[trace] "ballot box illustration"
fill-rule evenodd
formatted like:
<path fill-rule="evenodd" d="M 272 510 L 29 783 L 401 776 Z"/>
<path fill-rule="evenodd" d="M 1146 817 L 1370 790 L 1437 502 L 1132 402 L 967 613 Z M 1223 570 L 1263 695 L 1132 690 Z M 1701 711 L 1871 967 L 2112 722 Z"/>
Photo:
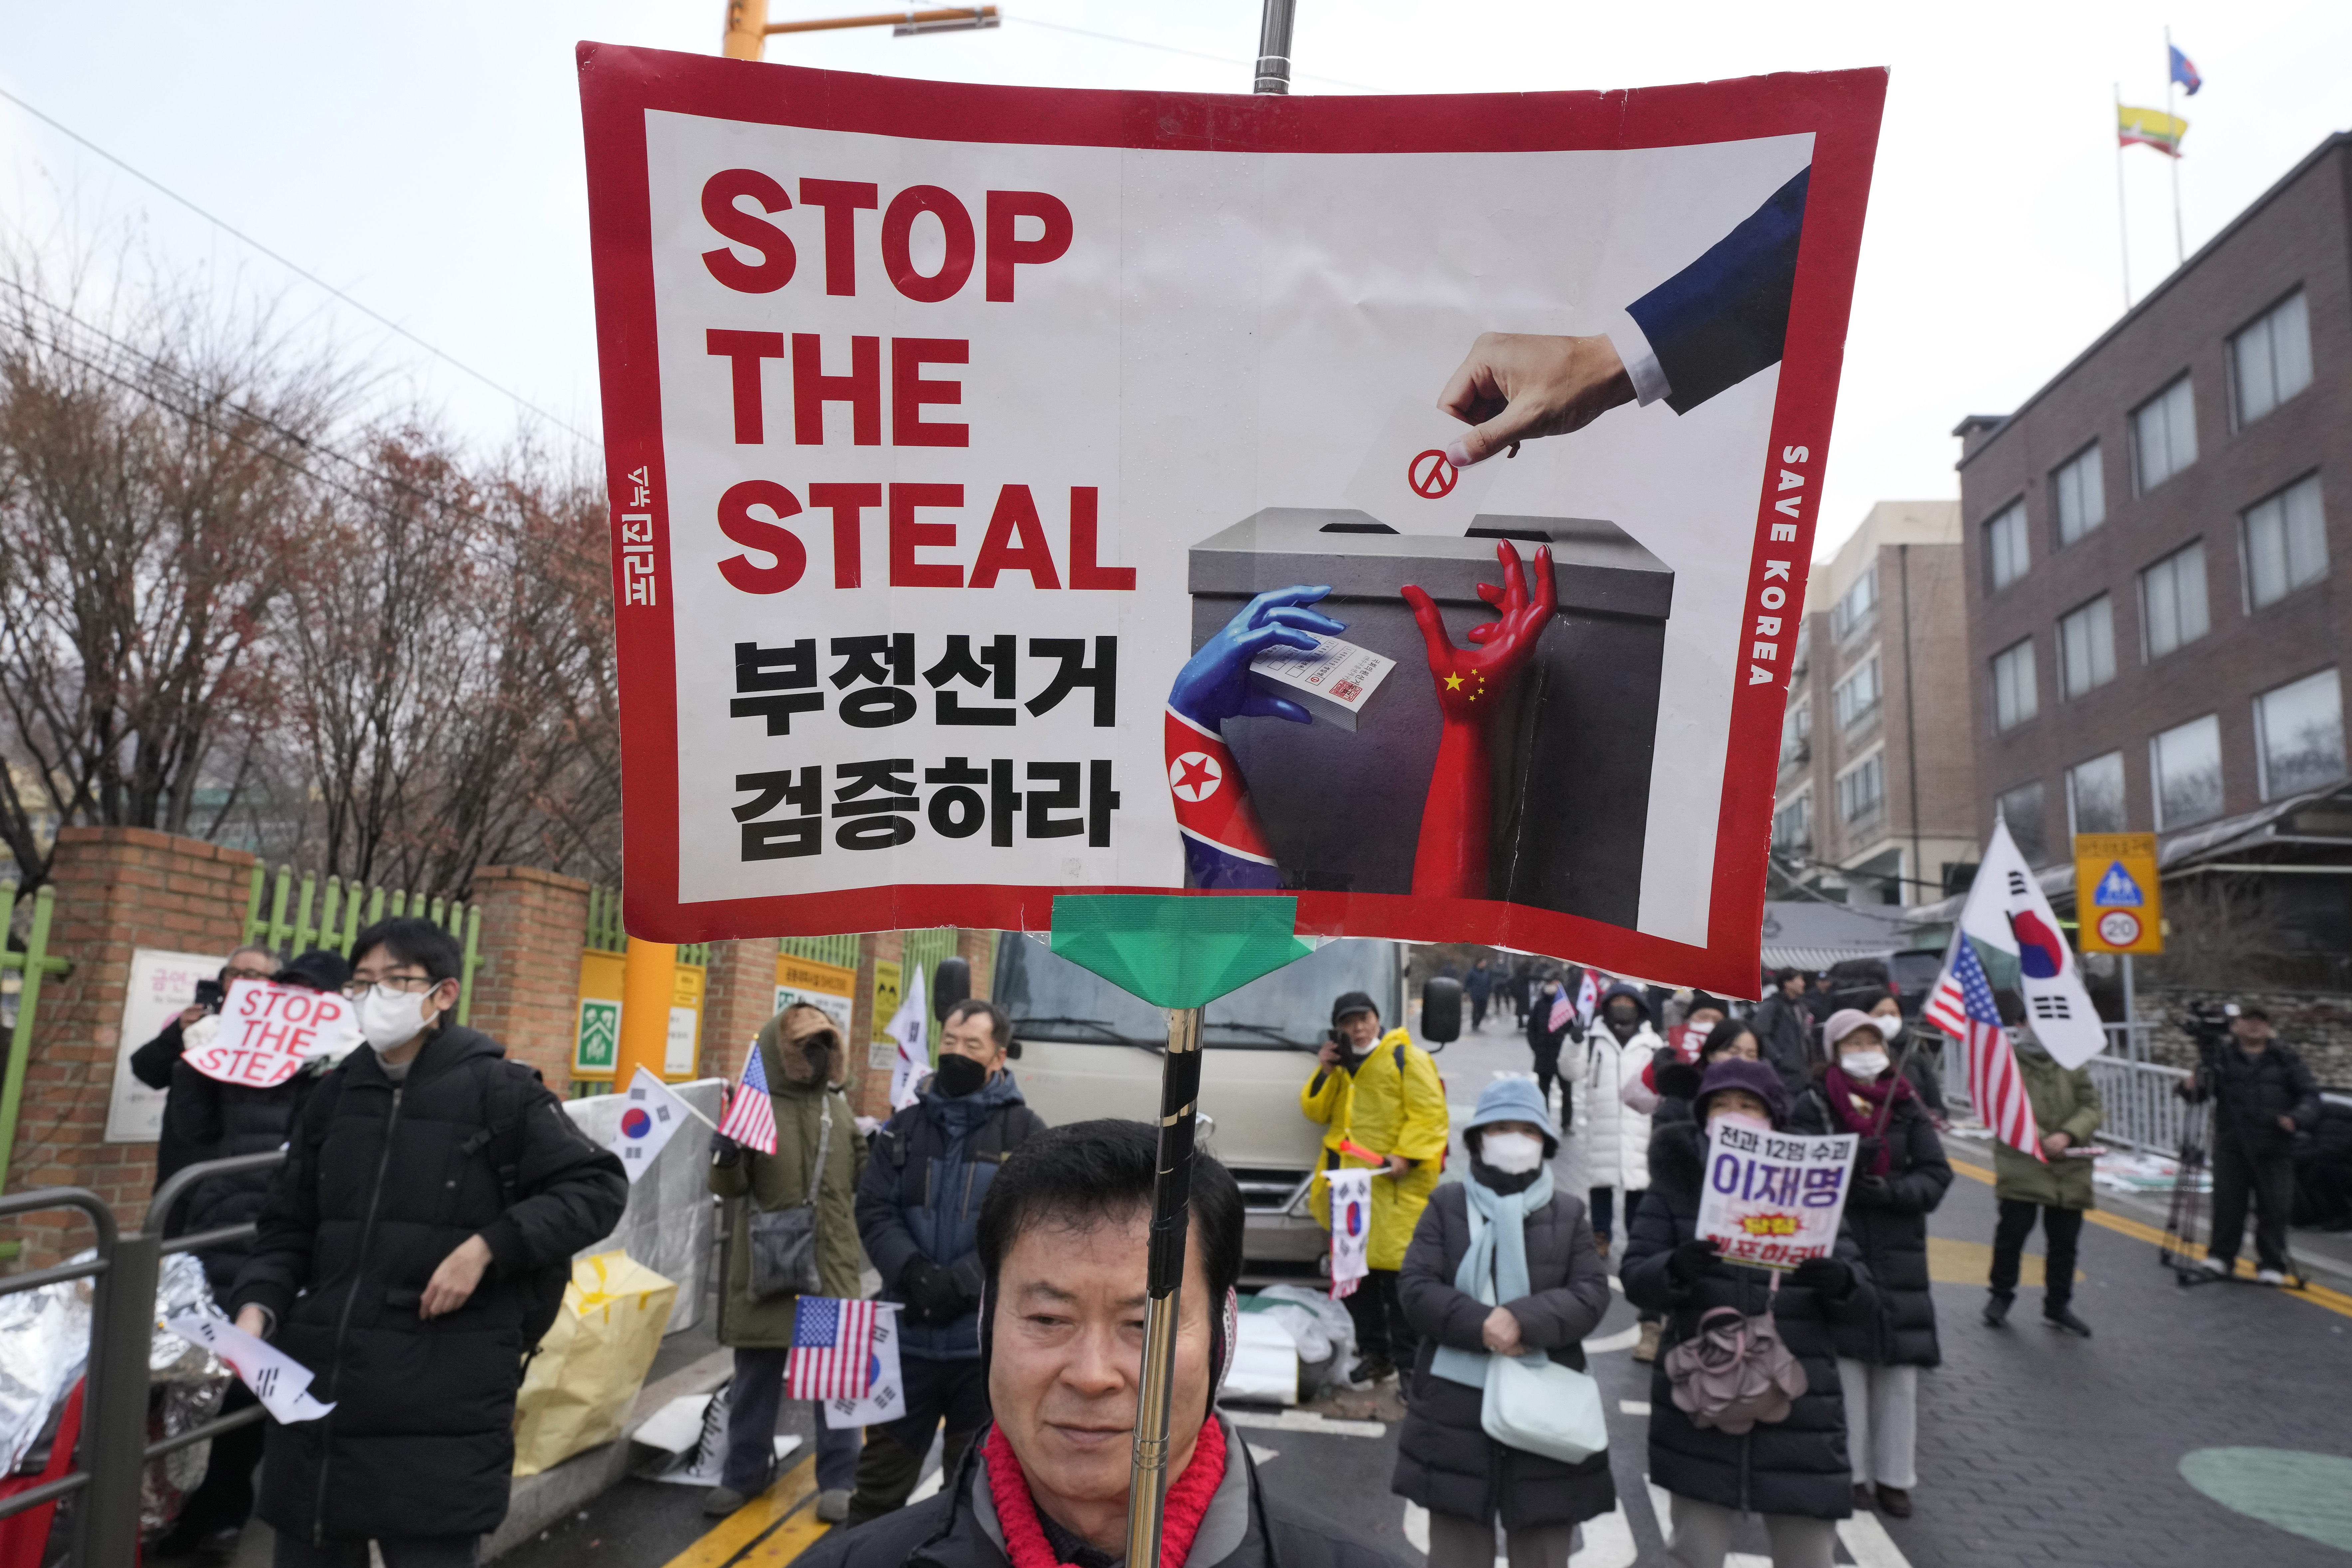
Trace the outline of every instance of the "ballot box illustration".
<path fill-rule="evenodd" d="M 1256 594 L 1296 584 L 1330 584 L 1330 595 L 1316 606 L 1347 626 L 1327 667 L 1378 675 L 1374 688 L 1345 693 L 1348 722 L 1335 722 L 1332 699 L 1307 701 L 1311 725 L 1268 718 L 1226 720 L 1223 727 L 1286 885 L 1328 891 L 1409 894 L 1417 837 L 1442 727 L 1421 632 L 1399 590 L 1416 584 L 1433 597 L 1456 646 L 1468 647 L 1467 631 L 1496 617 L 1475 590 L 1502 581 L 1496 540 L 1511 539 L 1525 562 L 1545 542 L 1555 555 L 1558 608 L 1486 733 L 1494 765 L 1488 896 L 1629 927 L 1637 918 L 1666 619 L 1672 608 L 1673 571 L 1612 522 L 1586 519 L 1478 514 L 1463 538 L 1400 534 L 1359 510 L 1268 508 L 1192 547 L 1189 563 L 1192 647 L 1199 648 Z"/>

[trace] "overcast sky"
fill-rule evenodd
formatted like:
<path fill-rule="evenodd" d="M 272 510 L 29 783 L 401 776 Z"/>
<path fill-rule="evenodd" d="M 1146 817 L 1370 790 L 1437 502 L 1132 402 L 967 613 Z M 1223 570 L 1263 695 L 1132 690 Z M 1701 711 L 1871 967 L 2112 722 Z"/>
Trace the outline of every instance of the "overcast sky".
<path fill-rule="evenodd" d="M 2352 6 L 2336 0 L 2151 6 L 2045 0 L 1931 8 L 1871 3 L 1596 7 L 1506 0 L 1298 0 L 1297 90 L 1311 92 L 1610 89 L 1790 70 L 1885 65 L 1893 69 L 1816 553 L 1826 557 L 1876 499 L 1957 496 L 1951 427 L 1964 413 L 2008 411 L 2115 320 L 2122 306 L 2111 100 L 2163 105 L 2165 23 L 2204 75 L 2179 173 L 2188 245 L 2193 249 L 2352 114 L 2341 62 L 2352 56 Z M 595 429 L 593 338 L 572 43 L 581 38 L 715 52 L 724 0 L 571 0 L 562 6 L 498 4 L 141 5 L 113 10 L 0 0 L 0 86 L 509 389 L 581 429 Z M 278 300 L 282 321 L 370 354 L 471 438 L 494 445 L 533 416 L 174 205 L 12 105 L 0 101 L 0 219 L 13 242 L 113 256 L 126 233 L 154 265 Z M 1256 0 L 1150 6 L 1098 0 L 1008 0 L 1002 29 L 898 39 L 884 29 L 773 39 L 770 58 L 838 69 L 1016 84 L 1243 91 L 1256 43 Z M 2135 148 L 2124 155 L 2136 298 L 2174 264 L 2169 168 L 2159 153 Z M 869 10 L 875 0 L 772 0 L 776 20 Z"/>

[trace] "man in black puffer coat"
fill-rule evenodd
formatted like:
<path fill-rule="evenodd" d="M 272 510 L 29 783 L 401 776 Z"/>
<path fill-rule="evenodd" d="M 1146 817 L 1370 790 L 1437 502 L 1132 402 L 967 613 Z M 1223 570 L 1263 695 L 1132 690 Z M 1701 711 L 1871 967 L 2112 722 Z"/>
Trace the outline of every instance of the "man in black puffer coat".
<path fill-rule="evenodd" d="M 316 1058 L 283 1083 L 267 1088 L 222 1082 L 196 1071 L 183 1056 L 173 1061 L 165 1124 L 184 1152 L 183 1164 L 274 1151 L 285 1146 L 303 1104 L 331 1063 Z M 264 1455 L 264 1428 L 243 1426 L 211 1441 L 203 1482 L 188 1494 L 172 1530 L 155 1542 L 152 1552 L 160 1558 L 196 1554 L 209 1561 L 227 1561 L 254 1507 L 253 1476 Z M 276 1173 L 265 1170 L 205 1179 L 188 1192 L 178 1209 L 172 1234 L 194 1233 L 257 1220 L 273 1184 Z M 351 967 L 339 954 L 323 949 L 303 953 L 275 976 L 277 983 L 339 994 L 350 980 Z M 215 1300 L 226 1300 L 253 1244 L 238 1239 L 207 1248 L 198 1256 Z M 243 1383 L 231 1384 L 221 1414 L 230 1414 L 257 1403 Z"/>
<path fill-rule="evenodd" d="M 1673 1495 L 1674 1549 L 1685 1568 L 1719 1568 L 1736 1510 L 1762 1513 L 1777 1562 L 1830 1562 L 1834 1521 L 1852 1513 L 1852 1482 L 1843 1404 L 1832 1333 L 1840 1325 L 1870 1322 L 1878 1310 L 1874 1290 L 1851 1236 L 1842 1231 L 1833 1258 L 1813 1259 L 1783 1276 L 1777 1292 L 1767 1270 L 1728 1265 L 1714 1255 L 1714 1244 L 1696 1239 L 1708 1119 L 1736 1109 L 1781 1126 L 1785 1112 L 1779 1076 L 1767 1065 L 1731 1058 L 1709 1068 L 1695 1105 L 1697 1121 L 1655 1127 L 1650 1148 L 1652 1184 L 1635 1217 L 1621 1275 L 1628 1301 L 1668 1315 L 1664 1348 L 1654 1371 L 1649 1446 L 1650 1479 Z M 1751 1316 L 1769 1310 L 1808 1381 L 1786 1419 L 1738 1435 L 1697 1425 L 1675 1402 L 1667 1352 L 1696 1333 L 1704 1313 L 1724 1306 Z"/>
<path fill-rule="evenodd" d="M 361 1568 L 373 1539 L 388 1568 L 471 1568 L 479 1538 L 504 1519 L 510 1488 L 513 1408 L 525 1362 L 560 1308 L 572 1254 L 613 1231 L 625 1205 L 628 1186 L 618 1158 L 583 1135 L 531 1068 L 507 1061 L 495 1040 L 446 1021 L 457 1002 L 461 955 L 451 937 L 425 920 L 394 919 L 363 931 L 354 947 L 360 1023 L 370 1047 L 354 1052 L 310 1094 L 231 1298 L 239 1326 L 270 1337 L 316 1374 L 311 1394 L 336 1408 L 317 1421 L 269 1427 L 258 1514 L 278 1531 L 276 1568 Z"/>
<path fill-rule="evenodd" d="M 2282 1285 L 2288 1261 L 2286 1237 L 2294 1192 L 2293 1155 L 2296 1132 L 2317 1124 L 2321 1101 L 2312 1075 L 2298 1055 L 2279 1042 L 2266 1011 L 2252 1006 L 2242 1010 L 2230 1025 L 2232 1045 L 2221 1047 L 2190 1082 L 2189 1099 L 2216 1098 L 2212 1141 L 2212 1223 L 2205 1268 L 2226 1277 L 2232 1269 L 2243 1234 L 2250 1196 L 2255 1209 L 2258 1281 Z"/>

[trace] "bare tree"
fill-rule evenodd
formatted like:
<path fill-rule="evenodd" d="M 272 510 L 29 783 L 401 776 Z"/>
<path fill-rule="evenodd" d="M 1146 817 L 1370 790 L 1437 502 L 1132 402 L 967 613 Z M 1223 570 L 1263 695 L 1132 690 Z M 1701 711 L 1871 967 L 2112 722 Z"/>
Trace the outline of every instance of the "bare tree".
<path fill-rule="evenodd" d="M 263 318 L 218 312 L 191 295 L 148 290 L 110 306 L 21 260 L 0 270 L 0 744 L 16 768 L 0 768 L 0 837 L 27 883 L 47 876 L 45 820 L 190 829 L 196 789 L 225 734 L 254 731 L 268 706 L 271 611 L 289 588 L 320 512 L 303 465 L 310 446 L 331 427 L 350 384 L 329 362 L 295 355 Z"/>

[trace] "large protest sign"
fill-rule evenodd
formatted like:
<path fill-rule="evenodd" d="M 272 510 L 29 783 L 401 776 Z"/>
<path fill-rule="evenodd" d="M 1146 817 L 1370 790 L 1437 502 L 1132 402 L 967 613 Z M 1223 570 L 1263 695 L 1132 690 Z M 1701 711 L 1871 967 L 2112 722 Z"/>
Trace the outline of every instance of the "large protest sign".
<path fill-rule="evenodd" d="M 1830 1256 L 1834 1247 L 1858 1140 L 1855 1135 L 1810 1136 L 1788 1134 L 1719 1118 L 1709 1130 L 1696 1236 L 1717 1242 L 1725 1260 L 1758 1267 L 1790 1269 L 1809 1259 Z"/>
<path fill-rule="evenodd" d="M 583 44 L 580 47 L 615 568 L 631 930 L 667 941 L 953 924 L 1043 930 L 1061 891 L 1294 889 L 1306 931 L 1496 942 L 1741 994 L 1753 991 L 1778 727 L 1797 634 L 1885 77 L 1874 70 L 1602 93 L 1433 98 L 1258 98 L 1000 88 L 878 79 Z M 1435 407 L 1467 357 L 1559 356 L 1588 380 L 1596 423 L 1464 466 L 1463 425 Z M 1492 416 L 1474 374 L 1454 387 L 1461 412 Z"/>
<path fill-rule="evenodd" d="M 190 1039 L 184 1058 L 194 1070 L 221 1082 L 264 1089 L 286 1081 L 309 1059 L 320 1056 L 340 1057 L 362 1043 L 354 1003 L 339 994 L 319 992 L 304 986 L 247 979 L 231 983 L 216 1025 L 202 1040 Z"/>

